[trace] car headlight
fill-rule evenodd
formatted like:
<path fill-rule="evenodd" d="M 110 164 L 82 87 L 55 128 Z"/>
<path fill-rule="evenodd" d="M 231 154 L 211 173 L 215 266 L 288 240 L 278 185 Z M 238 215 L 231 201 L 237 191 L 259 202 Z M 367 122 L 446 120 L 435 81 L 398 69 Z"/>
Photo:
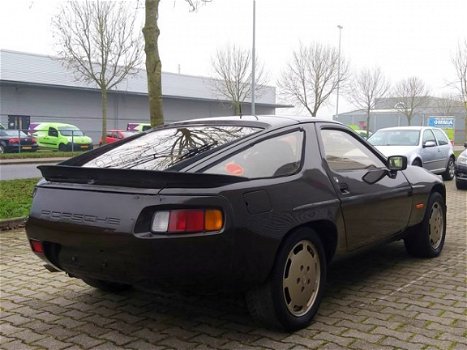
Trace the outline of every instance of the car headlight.
<path fill-rule="evenodd" d="M 464 156 L 462 155 L 458 157 L 457 162 L 459 164 L 467 165 L 467 156 Z"/>

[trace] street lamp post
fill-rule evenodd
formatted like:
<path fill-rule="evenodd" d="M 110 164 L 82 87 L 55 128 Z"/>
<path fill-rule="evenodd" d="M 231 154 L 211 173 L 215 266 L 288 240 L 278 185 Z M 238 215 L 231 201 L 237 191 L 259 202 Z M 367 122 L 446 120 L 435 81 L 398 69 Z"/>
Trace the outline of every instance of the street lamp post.
<path fill-rule="evenodd" d="M 338 69 L 337 76 L 338 82 L 337 80 L 336 99 L 336 121 L 338 117 L 339 103 L 339 97 L 340 77 L 340 73 L 341 53 L 341 34 L 343 27 L 344 26 L 338 25 L 337 27 L 339 30 L 339 36 L 338 55 Z"/>
<path fill-rule="evenodd" d="M 256 7 L 256 2 L 257 1 L 253 0 L 253 30 L 252 51 L 252 72 L 251 93 L 251 113 L 253 116 L 256 114 L 255 109 L 255 27 Z"/>

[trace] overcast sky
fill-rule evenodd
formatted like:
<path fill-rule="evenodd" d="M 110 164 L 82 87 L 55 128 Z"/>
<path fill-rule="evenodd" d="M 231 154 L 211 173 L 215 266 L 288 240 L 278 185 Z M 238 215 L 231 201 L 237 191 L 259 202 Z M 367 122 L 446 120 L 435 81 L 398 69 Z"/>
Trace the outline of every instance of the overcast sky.
<path fill-rule="evenodd" d="M 337 47 L 339 34 L 338 25 L 342 25 L 342 53 L 350 62 L 353 69 L 380 66 L 392 83 L 415 75 L 424 80 L 435 96 L 448 91 L 447 84 L 456 78 L 451 60 L 459 41 L 467 38 L 467 0 L 256 0 L 256 53 L 269 73 L 271 85 L 276 85 L 276 80 L 300 42 L 304 44 L 319 42 Z M 184 0 L 161 0 L 159 24 L 161 29 L 160 44 L 163 72 L 178 72 L 179 67 L 182 74 L 210 76 L 212 72 L 210 62 L 217 49 L 230 43 L 250 49 L 252 40 L 252 0 L 215 0 L 191 14 Z M 42 54 L 54 54 L 55 50 L 50 23 L 61 1 L 55 0 L 0 0 L 0 48 Z M 322 118 L 330 116 L 335 110 L 335 96 L 319 114 Z M 352 106 L 341 96 L 339 112 L 351 110 Z M 144 10 L 140 9 L 141 18 Z"/>

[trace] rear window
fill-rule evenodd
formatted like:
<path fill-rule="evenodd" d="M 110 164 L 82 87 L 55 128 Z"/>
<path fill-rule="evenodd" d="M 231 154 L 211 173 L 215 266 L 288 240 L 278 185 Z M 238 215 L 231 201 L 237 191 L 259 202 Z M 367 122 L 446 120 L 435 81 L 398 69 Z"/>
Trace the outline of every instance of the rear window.
<path fill-rule="evenodd" d="M 176 170 L 191 159 L 204 153 L 236 141 L 261 130 L 260 128 L 237 126 L 219 126 L 186 126 L 175 128 L 167 128 L 154 130 L 135 139 L 118 146 L 84 164 L 83 167 L 112 168 L 150 170 L 159 171 L 172 170 Z"/>
<path fill-rule="evenodd" d="M 303 131 L 296 131 L 290 133 L 284 134 L 261 141 L 239 152 L 224 159 L 215 165 L 204 170 L 205 173 L 244 176 L 250 178 L 261 178 L 287 176 L 296 173 L 300 167 L 303 141 Z"/>

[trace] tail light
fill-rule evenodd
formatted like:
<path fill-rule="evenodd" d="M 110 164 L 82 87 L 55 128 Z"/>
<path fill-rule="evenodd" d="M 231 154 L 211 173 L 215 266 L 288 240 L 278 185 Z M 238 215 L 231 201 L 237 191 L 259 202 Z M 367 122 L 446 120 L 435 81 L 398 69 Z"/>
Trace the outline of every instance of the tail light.
<path fill-rule="evenodd" d="M 224 224 L 224 220 L 222 211 L 218 209 L 179 209 L 175 210 L 159 211 L 154 214 L 151 227 L 151 231 L 158 233 L 183 233 L 206 232 L 218 231 L 222 229 Z"/>
<path fill-rule="evenodd" d="M 20 143 L 20 139 L 18 138 L 9 138 L 8 141 L 9 144 L 16 144 Z"/>
<path fill-rule="evenodd" d="M 30 239 L 30 244 L 32 251 L 38 254 L 44 254 L 44 249 L 43 244 L 41 241 Z"/>

